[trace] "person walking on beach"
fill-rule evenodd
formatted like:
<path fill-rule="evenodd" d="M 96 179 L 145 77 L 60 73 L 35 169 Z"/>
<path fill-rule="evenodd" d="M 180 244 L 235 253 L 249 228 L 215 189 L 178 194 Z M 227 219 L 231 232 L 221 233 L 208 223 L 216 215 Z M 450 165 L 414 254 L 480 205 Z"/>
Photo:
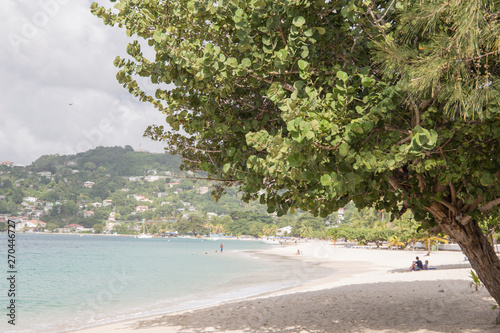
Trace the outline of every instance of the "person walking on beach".
<path fill-rule="evenodd" d="M 223 251 L 223 244 L 220 244 L 220 252 L 222 255 Z"/>

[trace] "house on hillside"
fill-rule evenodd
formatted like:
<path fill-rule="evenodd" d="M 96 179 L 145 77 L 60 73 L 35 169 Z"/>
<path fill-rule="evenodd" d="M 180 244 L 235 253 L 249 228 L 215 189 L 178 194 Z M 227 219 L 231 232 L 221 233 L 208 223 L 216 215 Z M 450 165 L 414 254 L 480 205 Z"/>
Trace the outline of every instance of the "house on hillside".
<path fill-rule="evenodd" d="M 206 186 L 202 186 L 201 188 L 200 186 L 198 190 L 200 194 L 204 194 L 209 192 L 209 188 Z"/>
<path fill-rule="evenodd" d="M 145 181 L 152 182 L 156 181 L 160 179 L 160 177 L 155 175 L 147 175 L 149 176 L 145 176 L 144 179 Z"/>
<path fill-rule="evenodd" d="M 86 211 L 85 213 L 84 211 L 84 216 L 85 218 L 92 217 L 94 215 L 94 211 Z"/>
<path fill-rule="evenodd" d="M 87 188 L 92 188 L 95 184 L 95 183 L 91 181 L 88 181 L 84 182 L 83 186 Z"/>
<path fill-rule="evenodd" d="M 40 172 L 37 172 L 36 174 L 42 177 L 50 178 L 52 177 L 52 173 L 48 171 L 44 171 Z"/>
<path fill-rule="evenodd" d="M 279 236 L 285 236 L 290 234 L 293 227 L 289 226 L 285 226 L 287 227 L 280 228 L 276 230 L 276 235 Z"/>
<path fill-rule="evenodd" d="M 135 182 L 140 180 L 143 178 L 140 176 L 130 176 L 132 177 L 128 177 L 128 180 L 132 182 Z"/>
<path fill-rule="evenodd" d="M 30 216 L 35 218 L 39 218 L 43 215 L 43 211 L 42 210 L 38 210 L 34 209 L 31 213 Z"/>
<path fill-rule="evenodd" d="M 149 208 L 146 206 L 141 205 L 136 207 L 136 212 L 142 213 L 143 212 L 147 211 Z"/>
<path fill-rule="evenodd" d="M 24 221 L 17 223 L 16 224 L 16 230 L 22 231 L 20 230 L 29 231 L 27 232 L 31 231 L 31 232 L 38 228 L 45 228 L 46 226 L 46 222 L 41 221 L 37 220 L 30 220 L 28 221 L 24 220 Z"/>
<path fill-rule="evenodd" d="M 82 225 L 76 224 L 68 224 L 70 225 L 65 225 L 64 228 L 66 228 L 70 230 L 76 231 L 80 231 L 84 230 L 84 227 Z"/>
<path fill-rule="evenodd" d="M 105 201 L 104 199 L 102 205 L 106 207 L 106 206 L 110 206 L 112 205 L 112 201 L 114 200 L 111 199 L 106 199 Z"/>
<path fill-rule="evenodd" d="M 121 225 L 121 223 L 112 221 L 111 221 L 107 223 L 106 224 L 105 228 L 107 231 L 111 231 L 113 230 L 115 226 L 117 226 Z"/>

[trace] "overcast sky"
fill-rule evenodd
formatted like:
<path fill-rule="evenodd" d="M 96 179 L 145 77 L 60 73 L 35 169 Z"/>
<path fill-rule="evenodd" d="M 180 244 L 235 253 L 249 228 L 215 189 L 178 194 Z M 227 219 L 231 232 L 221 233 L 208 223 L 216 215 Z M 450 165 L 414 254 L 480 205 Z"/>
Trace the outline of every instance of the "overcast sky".
<path fill-rule="evenodd" d="M 115 80 L 117 69 L 112 64 L 117 55 L 126 55 L 127 38 L 123 29 L 106 26 L 89 12 L 92 1 L 84 0 L 0 0 L 0 7 L 0 85 L 2 96 L 0 103 L 0 162 L 7 160 L 19 164 L 28 165 L 42 155 L 51 154 L 67 155 L 88 150 L 100 146 L 130 146 L 157 152 L 163 152 L 163 144 L 141 137 L 147 126 L 153 124 L 164 124 L 165 117 L 149 104 L 138 102 Z"/>

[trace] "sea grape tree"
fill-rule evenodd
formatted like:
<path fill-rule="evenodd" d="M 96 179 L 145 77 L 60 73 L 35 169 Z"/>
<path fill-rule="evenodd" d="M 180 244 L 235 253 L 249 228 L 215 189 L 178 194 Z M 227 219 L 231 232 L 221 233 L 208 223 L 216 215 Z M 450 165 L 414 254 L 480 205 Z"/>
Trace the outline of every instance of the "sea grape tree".
<path fill-rule="evenodd" d="M 491 295 L 500 301 L 500 262 L 477 221 L 497 218 L 500 201 L 498 75 L 499 32 L 498 1 L 462 1 L 288 0 L 176 0 L 121 0 L 110 10 L 93 3 L 91 11 L 107 24 L 122 27 L 137 40 L 127 46 L 128 58 L 116 58 L 117 80 L 141 100 L 151 103 L 165 114 L 169 126 L 153 125 L 144 133 L 152 139 L 164 141 L 169 151 L 183 157 L 183 168 L 204 171 L 221 185 L 219 195 L 225 186 L 239 186 L 246 200 L 258 200 L 280 215 L 299 208 L 324 217 L 354 200 L 357 207 L 373 207 L 391 212 L 396 217 L 410 209 L 425 228 L 446 233 L 460 245 Z M 153 92 L 142 89 L 137 82 L 137 76 L 148 77 L 159 88 Z M 142 47 L 152 48 L 155 59 L 145 58 Z"/>

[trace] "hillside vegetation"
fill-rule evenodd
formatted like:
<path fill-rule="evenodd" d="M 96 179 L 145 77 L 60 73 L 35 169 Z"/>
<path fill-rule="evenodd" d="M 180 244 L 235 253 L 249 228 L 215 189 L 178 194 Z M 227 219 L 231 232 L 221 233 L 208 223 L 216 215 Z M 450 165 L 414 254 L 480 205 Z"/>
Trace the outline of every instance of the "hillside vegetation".
<path fill-rule="evenodd" d="M 140 222 L 145 221 L 149 223 L 153 232 L 177 230 L 181 233 L 198 235 L 217 232 L 229 235 L 249 235 L 256 236 L 275 234 L 276 229 L 288 225 L 294 227 L 291 235 L 325 237 L 327 224 L 336 220 L 336 215 L 326 218 L 316 218 L 309 214 L 299 211 L 296 215 L 278 218 L 274 215 L 268 214 L 265 207 L 256 202 L 244 203 L 240 198 L 237 189 L 229 188 L 224 196 L 217 201 L 211 197 L 212 182 L 203 179 L 205 174 L 180 171 L 180 158 L 169 154 L 157 154 L 134 151 L 132 147 L 101 147 L 74 155 L 43 155 L 29 166 L 22 168 L 5 165 L 0 166 L 0 215 L 5 219 L 14 217 L 18 220 L 39 220 L 47 223 L 45 228 L 51 231 L 74 223 L 101 232 L 136 233 Z"/>

